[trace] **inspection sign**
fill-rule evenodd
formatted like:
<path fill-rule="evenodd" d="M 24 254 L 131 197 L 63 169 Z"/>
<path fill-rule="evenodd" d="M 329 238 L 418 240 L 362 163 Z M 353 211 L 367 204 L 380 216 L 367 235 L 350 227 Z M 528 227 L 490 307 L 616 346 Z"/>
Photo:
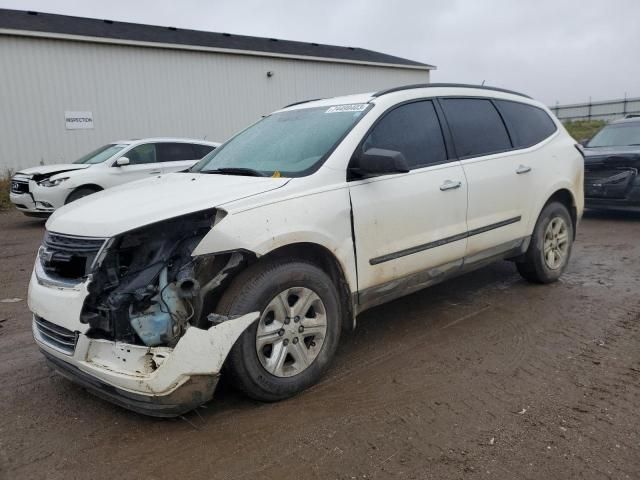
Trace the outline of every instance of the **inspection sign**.
<path fill-rule="evenodd" d="M 92 129 L 94 128 L 92 112 L 84 111 L 86 112 L 72 111 L 65 111 L 65 125 L 66 129 L 70 130 L 77 129 Z"/>

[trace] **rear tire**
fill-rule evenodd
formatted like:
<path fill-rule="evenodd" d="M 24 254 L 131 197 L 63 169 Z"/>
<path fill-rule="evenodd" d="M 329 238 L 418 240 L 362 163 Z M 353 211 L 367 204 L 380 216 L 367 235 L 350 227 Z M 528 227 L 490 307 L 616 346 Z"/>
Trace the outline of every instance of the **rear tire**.
<path fill-rule="evenodd" d="M 255 311 L 261 312 L 261 317 L 242 334 L 232 349 L 227 360 L 226 369 L 234 386 L 252 398 L 262 401 L 276 401 L 295 395 L 317 382 L 327 369 L 337 349 L 341 330 L 341 313 L 338 293 L 330 277 L 318 267 L 302 260 L 291 260 L 284 263 L 279 259 L 251 267 L 236 277 L 219 302 L 217 312 L 226 315 L 240 315 Z"/>
<path fill-rule="evenodd" d="M 524 256 L 523 260 L 517 263 L 517 268 L 522 277 L 530 282 L 545 284 L 557 281 L 566 269 L 571 255 L 574 235 L 573 225 L 570 214 L 565 205 L 558 202 L 551 202 L 544 207 L 538 219 L 527 251 Z"/>
<path fill-rule="evenodd" d="M 67 198 L 65 202 L 65 205 L 84 197 L 95 193 L 102 190 L 97 188 L 87 187 L 80 187 L 72 192 Z"/>

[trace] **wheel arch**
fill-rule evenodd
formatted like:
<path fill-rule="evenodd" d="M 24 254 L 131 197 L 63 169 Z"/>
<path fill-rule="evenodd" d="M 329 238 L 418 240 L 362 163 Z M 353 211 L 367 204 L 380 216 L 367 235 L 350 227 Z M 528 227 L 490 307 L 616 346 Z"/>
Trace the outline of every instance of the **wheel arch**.
<path fill-rule="evenodd" d="M 311 242 L 299 242 L 283 245 L 256 259 L 256 263 L 265 261 L 269 261 L 275 258 L 280 258 L 284 260 L 292 258 L 309 262 L 323 270 L 332 280 L 337 289 L 341 304 L 344 313 L 341 321 L 342 329 L 349 330 L 354 327 L 354 311 L 353 298 L 344 269 L 340 262 L 332 252 L 326 247 L 320 244 Z"/>
<path fill-rule="evenodd" d="M 79 190 L 82 189 L 90 189 L 96 192 L 104 190 L 104 188 L 97 184 L 91 183 L 85 183 L 87 184 L 83 184 L 76 187 L 66 196 L 65 201 L 65 205 L 69 202 L 69 197 Z"/>
<path fill-rule="evenodd" d="M 563 204 L 569 211 L 572 223 L 574 241 L 576 236 L 578 219 L 578 212 L 575 198 L 572 192 L 566 188 L 560 188 L 551 195 L 544 204 L 540 212 L 549 204 L 553 202 L 557 202 Z"/>

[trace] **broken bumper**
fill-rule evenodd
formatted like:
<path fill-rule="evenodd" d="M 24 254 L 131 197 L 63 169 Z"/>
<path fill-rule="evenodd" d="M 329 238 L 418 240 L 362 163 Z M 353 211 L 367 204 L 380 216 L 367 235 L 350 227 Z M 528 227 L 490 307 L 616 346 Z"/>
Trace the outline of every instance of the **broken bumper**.
<path fill-rule="evenodd" d="M 168 417 L 180 415 L 208 401 L 212 398 L 224 362 L 231 348 L 246 328 L 260 317 L 256 312 L 226 321 L 207 330 L 190 327 L 179 341 L 175 348 L 143 346 L 90 338 L 85 335 L 58 326 L 34 315 L 33 330 L 34 338 L 50 364 L 56 371 L 100 397 L 128 409 L 151 416 Z"/>

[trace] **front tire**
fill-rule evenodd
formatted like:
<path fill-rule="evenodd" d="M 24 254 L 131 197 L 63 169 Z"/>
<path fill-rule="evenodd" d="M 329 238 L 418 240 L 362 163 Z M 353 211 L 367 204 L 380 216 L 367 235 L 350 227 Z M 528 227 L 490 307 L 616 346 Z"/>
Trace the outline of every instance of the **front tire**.
<path fill-rule="evenodd" d="M 527 251 L 523 260 L 517 263 L 518 270 L 522 277 L 531 282 L 545 284 L 557 281 L 566 269 L 571 254 L 574 236 L 573 225 L 570 214 L 565 205 L 558 202 L 551 202 L 544 207 L 538 219 Z"/>
<path fill-rule="evenodd" d="M 240 315 L 254 311 L 261 312 L 261 318 L 243 333 L 230 352 L 226 367 L 233 384 L 252 398 L 263 401 L 276 401 L 295 395 L 317 382 L 328 367 L 336 351 L 341 331 L 341 316 L 339 296 L 331 279 L 321 268 L 301 260 L 295 260 L 284 263 L 280 259 L 263 264 L 257 264 L 238 275 L 224 294 L 218 305 L 218 312 L 227 315 Z"/>

